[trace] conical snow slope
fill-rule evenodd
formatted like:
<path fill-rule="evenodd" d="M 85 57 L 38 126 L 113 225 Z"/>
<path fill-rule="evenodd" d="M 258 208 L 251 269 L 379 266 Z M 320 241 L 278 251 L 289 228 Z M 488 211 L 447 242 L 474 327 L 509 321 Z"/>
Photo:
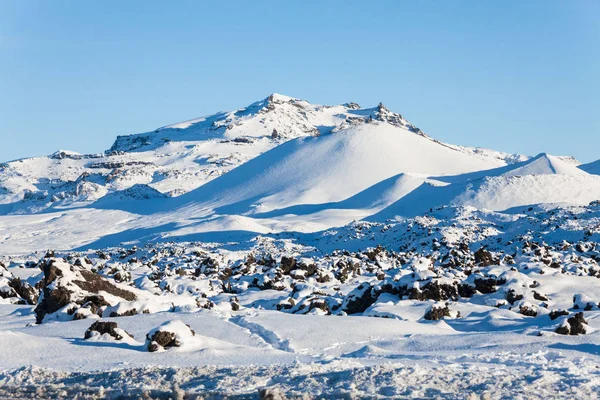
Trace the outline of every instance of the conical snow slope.
<path fill-rule="evenodd" d="M 567 162 L 557 157 L 542 153 L 532 159 L 525 161 L 525 162 L 509 166 L 508 171 L 502 174 L 504 176 L 535 175 L 550 175 L 554 174 L 567 175 L 585 175 L 585 172 L 579 169 L 576 165 Z"/>
<path fill-rule="evenodd" d="M 556 157 L 545 154 L 541 154 L 525 162 L 491 170 L 449 177 L 438 177 L 439 180 L 449 184 L 435 184 L 427 183 L 368 219 L 380 221 L 390 219 L 397 216 L 406 217 L 416 216 L 431 209 L 446 205 L 455 206 L 471 206 L 481 209 L 502 211 L 521 206 L 545 203 L 561 203 L 583 205 L 600 198 L 600 177 L 588 174 L 575 166 Z"/>
<path fill-rule="evenodd" d="M 488 177 L 494 177 L 503 176 L 508 177 L 513 176 L 536 175 L 586 175 L 586 173 L 573 164 L 565 161 L 558 157 L 549 155 L 545 153 L 540 154 L 523 162 L 516 163 L 490 170 L 485 170 L 452 176 L 437 177 L 441 181 L 449 183 L 457 183 L 471 181 Z"/>
<path fill-rule="evenodd" d="M 301 204 L 319 204 L 342 201 L 384 180 L 401 173 L 424 176 L 453 174 L 493 168 L 503 164 L 498 160 L 470 155 L 450 149 L 427 138 L 388 124 L 374 122 L 343 131 L 319 137 L 292 140 L 250 161 L 221 177 L 178 199 L 189 207 L 210 208 L 221 214 L 261 213 Z M 372 193 L 373 203 L 381 193 Z M 403 189 L 395 188 L 396 192 L 404 193 Z M 363 198 L 365 204 L 370 202 Z"/>

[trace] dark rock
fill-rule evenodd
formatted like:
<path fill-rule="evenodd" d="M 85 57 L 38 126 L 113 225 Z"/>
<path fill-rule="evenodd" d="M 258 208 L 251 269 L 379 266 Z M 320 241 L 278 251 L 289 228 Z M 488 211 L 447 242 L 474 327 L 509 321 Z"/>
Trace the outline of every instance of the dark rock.
<path fill-rule="evenodd" d="M 58 277 L 62 276 L 62 271 L 53 264 L 55 263 L 53 259 L 45 259 L 41 264 L 41 268 L 44 274 L 43 285 L 46 286 L 53 282 Z"/>
<path fill-rule="evenodd" d="M 254 140 L 252 138 L 246 137 L 237 137 L 239 138 L 235 138 L 232 140 L 235 144 L 236 143 L 248 144 L 253 143 Z"/>
<path fill-rule="evenodd" d="M 148 345 L 148 351 L 152 352 L 156 351 L 161 348 L 167 349 L 173 347 L 177 347 L 181 346 L 176 334 L 172 332 L 165 330 L 158 330 L 151 335 L 153 336 L 147 335 Z M 193 336 L 196 333 L 186 324 Z"/>
<path fill-rule="evenodd" d="M 280 277 L 276 277 L 276 279 L 270 279 L 269 277 L 265 276 L 261 283 L 258 278 L 254 278 L 253 284 L 261 290 L 276 290 L 280 291 L 285 290 L 286 286 L 280 279 Z"/>
<path fill-rule="evenodd" d="M 149 343 L 147 348 L 149 352 L 155 352 L 159 350 L 160 348 L 160 347 L 157 342 L 156 342 L 152 341 L 154 342 Z"/>
<path fill-rule="evenodd" d="M 565 325 L 559 326 L 554 332 L 565 335 L 573 335 L 586 334 L 587 332 L 586 328 L 587 322 L 584 318 L 583 312 L 579 312 L 572 317 L 568 318 Z"/>
<path fill-rule="evenodd" d="M 96 321 L 91 325 L 85 333 L 85 339 L 89 339 L 93 336 L 93 332 L 97 332 L 102 335 L 103 334 L 108 334 L 113 337 L 117 340 L 122 340 L 123 336 L 115 330 L 118 327 L 116 322 L 100 321 Z M 132 336 L 128 332 L 127 335 Z"/>
<path fill-rule="evenodd" d="M 104 306 L 109 306 L 110 304 L 105 300 L 103 296 L 99 295 L 91 295 L 93 296 L 88 296 L 84 297 L 82 304 L 82 308 L 83 307 L 91 308 L 90 309 L 95 315 L 98 311 L 98 309 Z"/>
<path fill-rule="evenodd" d="M 335 271 L 334 274 L 335 278 L 341 282 L 341 283 L 345 283 L 351 275 L 359 273 L 360 268 L 359 264 L 355 264 L 352 262 L 348 263 L 340 259 L 334 266 Z"/>
<path fill-rule="evenodd" d="M 148 350 L 152 352 L 158 350 L 154 345 L 160 346 L 166 349 L 172 347 L 178 347 L 182 344 L 176 339 L 176 335 L 174 333 L 166 331 L 158 331 L 150 338 L 151 342 L 148 348 Z"/>
<path fill-rule="evenodd" d="M 484 248 L 483 247 L 478 250 L 478 251 L 474 253 L 475 261 L 475 263 L 483 267 L 493 265 L 498 265 L 498 260 L 495 260 L 491 253 Z"/>
<path fill-rule="evenodd" d="M 425 320 L 440 320 L 444 318 L 445 317 L 450 317 L 450 311 L 448 307 L 446 306 L 442 306 L 444 307 L 434 305 L 429 308 L 425 314 L 424 317 Z"/>
<path fill-rule="evenodd" d="M 232 311 L 239 311 L 240 307 L 240 305 L 239 301 L 237 297 L 234 297 L 230 299 L 230 303 L 231 305 Z"/>
<path fill-rule="evenodd" d="M 296 269 L 296 261 L 294 258 L 290 257 L 283 256 L 281 260 L 281 264 L 280 268 L 284 274 L 289 274 L 292 270 Z"/>
<path fill-rule="evenodd" d="M 273 388 L 263 388 L 258 390 L 259 398 L 261 400 L 285 400 L 288 398 L 278 390 Z"/>
<path fill-rule="evenodd" d="M 521 314 L 527 316 L 532 317 L 536 317 L 537 315 L 537 310 L 527 306 L 521 306 L 519 309 Z"/>
<path fill-rule="evenodd" d="M 343 309 L 347 314 L 355 314 L 364 312 L 367 308 L 371 306 L 377 299 L 373 292 L 373 288 L 367 283 L 363 283 L 348 294 Z"/>
<path fill-rule="evenodd" d="M 71 294 L 73 293 L 64 287 L 58 287 L 52 290 L 44 287 L 44 294 L 41 302 L 39 302 L 34 311 L 36 315 L 36 324 L 42 324 L 45 315 L 53 313 L 59 310 L 71 302 Z"/>
<path fill-rule="evenodd" d="M 497 286 L 505 284 L 506 280 L 502 279 L 488 278 L 476 278 L 474 282 L 476 290 L 483 294 L 493 293 L 497 291 Z"/>
<path fill-rule="evenodd" d="M 441 301 L 450 300 L 458 300 L 458 290 L 456 286 L 448 284 L 441 284 L 436 281 L 431 281 L 419 289 L 413 288 L 409 292 L 409 299 L 424 301 L 427 300 Z"/>
<path fill-rule="evenodd" d="M 318 277 L 316 278 L 317 282 L 321 283 L 325 283 L 330 282 L 330 275 L 323 271 L 320 271 Z"/>
<path fill-rule="evenodd" d="M 296 304 L 295 300 L 292 298 L 290 298 L 285 301 L 278 303 L 276 307 L 278 311 L 287 310 L 288 310 L 294 307 Z"/>
<path fill-rule="evenodd" d="M 20 278 L 14 278 L 9 281 L 8 285 L 16 292 L 18 296 L 25 300 L 29 305 L 34 305 L 37 303 L 39 296 L 39 290 L 33 287 L 29 284 L 27 282 L 23 282 Z"/>
<path fill-rule="evenodd" d="M 562 335 L 569 335 L 570 333 L 570 326 L 566 325 L 562 325 L 557 328 L 556 328 L 555 332 Z"/>
<path fill-rule="evenodd" d="M 320 299 L 316 298 L 318 299 L 313 299 L 310 304 L 308 312 L 314 309 L 319 309 L 323 311 L 328 315 L 330 315 L 331 311 L 327 303 L 324 299 Z"/>
<path fill-rule="evenodd" d="M 565 316 L 569 315 L 569 312 L 565 310 L 554 310 L 549 313 L 549 315 L 551 320 L 555 320 L 557 318 L 561 316 Z"/>
<path fill-rule="evenodd" d="M 365 254 L 370 261 L 376 261 L 377 257 L 381 254 L 385 252 L 385 249 L 380 245 L 379 244 L 376 248 L 366 251 Z"/>
<path fill-rule="evenodd" d="M 72 282 L 82 289 L 89 292 L 96 293 L 103 291 L 128 301 L 132 301 L 136 300 L 136 296 L 131 292 L 119 288 L 106 279 L 101 277 L 101 276 L 85 269 L 79 271 L 85 280 L 75 280 Z"/>
<path fill-rule="evenodd" d="M 114 318 L 119 317 L 123 317 L 137 315 L 137 313 L 138 313 L 136 308 L 132 308 L 122 313 L 118 313 L 114 311 L 110 313 L 109 317 Z"/>
<path fill-rule="evenodd" d="M 300 263 L 298 266 L 301 270 L 305 271 L 305 277 L 310 277 L 314 275 L 317 271 L 317 267 L 316 264 L 309 264 L 307 265 L 303 263 Z"/>
<path fill-rule="evenodd" d="M 515 290 L 514 289 L 510 289 L 507 293 L 506 300 L 512 305 L 517 301 L 521 300 L 525 297 L 521 294 L 517 294 Z"/>
<path fill-rule="evenodd" d="M 52 258 L 46 258 L 40 264 L 44 277 L 40 284 L 42 294 L 35 309 L 36 317 L 36 323 L 42 323 L 45 316 L 54 313 L 70 303 L 75 303 L 79 305 L 85 304 L 91 301 L 90 308 L 98 308 L 109 304 L 100 296 L 94 298 L 98 293 L 102 291 L 131 302 L 137 298 L 134 293 L 121 289 L 107 279 L 82 267 L 78 267 L 73 265 L 63 265 L 59 267 L 56 260 Z M 79 279 L 65 280 L 61 268 L 70 268 L 70 271 Z M 79 313 L 79 318 L 83 315 Z M 78 315 L 74 313 L 71 315 Z"/>
<path fill-rule="evenodd" d="M 476 288 L 468 284 L 459 284 L 457 287 L 459 295 L 464 298 L 469 298 L 476 294 Z"/>

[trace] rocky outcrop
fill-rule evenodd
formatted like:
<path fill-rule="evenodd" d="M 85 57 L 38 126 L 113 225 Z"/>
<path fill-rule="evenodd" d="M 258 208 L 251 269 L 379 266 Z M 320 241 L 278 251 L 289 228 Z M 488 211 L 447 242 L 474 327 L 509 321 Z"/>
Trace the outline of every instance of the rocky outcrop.
<path fill-rule="evenodd" d="M 35 309 L 36 323 L 43 323 L 48 316 L 62 311 L 60 315 L 56 315 L 57 319 L 81 319 L 93 314 L 98 314 L 102 308 L 111 303 L 104 297 L 109 296 L 115 303 L 122 300 L 131 301 L 135 300 L 136 296 L 133 292 L 123 289 L 105 278 L 80 266 L 70 264 L 66 261 L 54 258 L 44 258 L 40 265 L 44 275 L 41 285 L 41 293 Z"/>
<path fill-rule="evenodd" d="M 580 312 L 571 317 L 565 320 L 555 331 L 556 333 L 564 335 L 572 335 L 587 334 L 587 322 L 584 318 L 583 312 Z"/>
<path fill-rule="evenodd" d="M 39 296 L 39 288 L 32 286 L 27 282 L 13 276 L 4 265 L 5 264 L 0 263 L 0 298 L 8 299 L 12 302 L 17 303 L 35 305 Z"/>
<path fill-rule="evenodd" d="M 343 311 L 349 314 L 353 314 L 362 313 L 376 301 L 377 297 L 371 285 L 367 283 L 363 283 L 349 293 L 344 302 L 342 306 Z"/>

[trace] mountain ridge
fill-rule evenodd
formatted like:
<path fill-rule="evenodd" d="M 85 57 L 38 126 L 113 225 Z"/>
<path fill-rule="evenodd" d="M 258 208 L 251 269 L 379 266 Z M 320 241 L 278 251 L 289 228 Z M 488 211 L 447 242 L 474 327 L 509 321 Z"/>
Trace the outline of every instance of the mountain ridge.
<path fill-rule="evenodd" d="M 99 194 L 108 194 L 124 190 L 135 185 L 147 185 L 169 197 L 175 197 L 194 189 L 290 139 L 306 136 L 318 136 L 337 132 L 374 121 L 396 126 L 463 153 L 475 154 L 510 163 L 527 157 L 440 143 L 423 132 L 399 114 L 391 111 L 381 104 L 371 108 L 362 108 L 355 102 L 335 106 L 317 105 L 292 97 L 275 93 L 238 110 L 219 113 L 178 123 L 167 125 L 150 132 L 117 137 L 111 148 L 102 154 L 82 154 L 67 150 L 59 150 L 47 156 L 20 159 L 0 164 L 0 214 L 15 213 L 25 214 L 72 208 L 96 201 Z M 83 191 L 81 186 L 89 187 Z"/>

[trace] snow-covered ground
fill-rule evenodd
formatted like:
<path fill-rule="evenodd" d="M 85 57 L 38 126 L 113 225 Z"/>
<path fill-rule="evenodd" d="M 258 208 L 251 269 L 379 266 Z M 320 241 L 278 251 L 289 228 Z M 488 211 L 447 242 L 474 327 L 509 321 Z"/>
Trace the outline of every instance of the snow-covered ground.
<path fill-rule="evenodd" d="M 491 332 L 458 332 L 448 327 L 407 321 L 362 317 L 295 316 L 272 311 L 245 311 L 234 313 L 203 311 L 192 313 L 172 313 L 116 318 L 119 325 L 140 339 L 125 343 L 110 341 L 85 341 L 82 336 L 91 323 L 87 320 L 23 327 L 23 321 L 33 322 L 27 307 L 2 306 L 2 371 L 0 375 L 0 397 L 30 398 L 31 394 L 53 398 L 83 394 L 114 397 L 123 394 L 133 397 L 145 392 L 164 397 L 170 394 L 202 394 L 258 397 L 259 390 L 265 388 L 293 397 L 305 394 L 330 398 L 370 397 L 467 398 L 532 398 L 595 398 L 600 388 L 598 335 L 568 337 L 539 337 L 532 332 L 515 331 Z M 183 321 L 208 338 L 199 341 L 199 346 L 155 353 L 143 350 L 143 340 L 147 331 L 172 318 Z"/>
<path fill-rule="evenodd" d="M 440 143 L 382 105 L 364 109 L 354 103 L 327 107 L 276 94 L 245 108 L 167 126 L 148 133 L 119 137 L 105 154 L 83 155 L 61 150 L 50 156 L 13 161 L 0 166 L 0 398 L 302 398 L 596 398 L 600 388 L 600 179 L 597 162 L 583 165 L 571 158 L 541 154 L 531 157 Z"/>

